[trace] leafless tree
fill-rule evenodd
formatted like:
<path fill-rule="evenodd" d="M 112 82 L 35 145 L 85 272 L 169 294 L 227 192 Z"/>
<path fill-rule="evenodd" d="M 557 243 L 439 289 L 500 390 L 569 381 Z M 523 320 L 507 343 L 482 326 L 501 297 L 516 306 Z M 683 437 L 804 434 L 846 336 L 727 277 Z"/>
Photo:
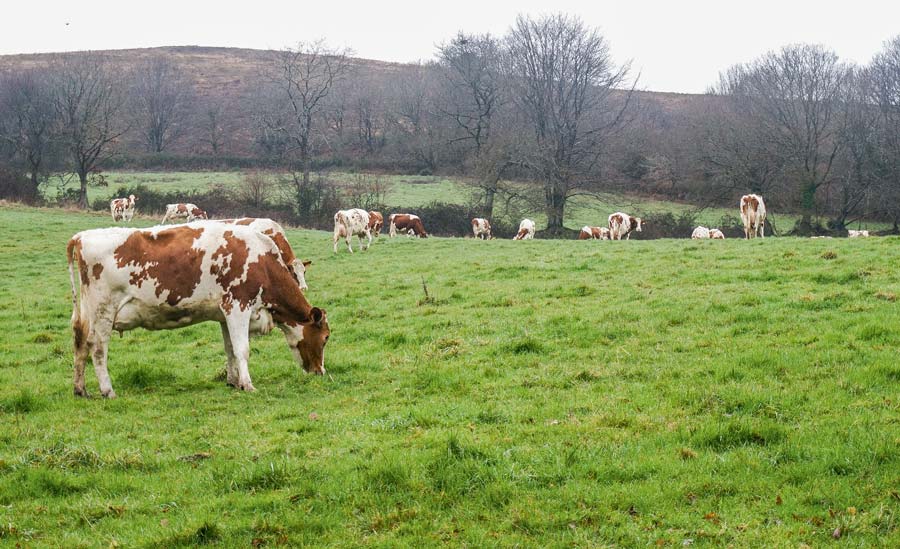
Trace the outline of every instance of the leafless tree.
<path fill-rule="evenodd" d="M 871 82 L 869 102 L 877 108 L 879 116 L 876 138 L 878 144 L 877 161 L 879 197 L 879 209 L 892 220 L 894 232 L 898 232 L 900 223 L 900 35 L 887 42 L 881 52 L 875 56 L 869 67 Z"/>
<path fill-rule="evenodd" d="M 510 163 L 507 149 L 500 146 L 504 141 L 493 137 L 494 126 L 505 101 L 501 69 L 502 45 L 499 40 L 490 35 L 471 35 L 460 32 L 454 39 L 438 48 L 439 70 L 442 80 L 440 103 L 441 112 L 453 120 L 459 133 L 451 141 L 469 145 L 475 174 L 476 185 L 484 192 L 484 215 L 491 218 L 494 206 L 494 202 L 504 170 Z"/>
<path fill-rule="evenodd" d="M 198 135 L 197 140 L 204 145 L 211 154 L 216 157 L 222 154 L 227 141 L 229 132 L 227 118 L 228 107 L 220 101 L 214 100 L 209 100 L 199 109 L 198 120 Z"/>
<path fill-rule="evenodd" d="M 579 18 L 560 14 L 534 19 L 520 16 L 506 38 L 509 76 L 513 87 L 513 97 L 531 129 L 532 148 L 520 160 L 532 169 L 543 184 L 544 205 L 550 233 L 562 231 L 566 204 L 569 199 L 587 186 L 599 165 L 606 140 L 623 125 L 633 86 L 623 92 L 615 89 L 625 85 L 629 69 L 628 65 L 616 66 L 612 59 L 607 41 L 597 30 L 587 27 Z"/>
<path fill-rule="evenodd" d="M 188 120 L 195 101 L 195 95 L 190 83 L 181 69 L 167 58 L 160 56 L 147 60 L 134 69 L 132 80 L 132 95 L 137 128 L 150 152 L 159 153 L 168 149 L 170 145 L 184 134 L 189 126 Z"/>
<path fill-rule="evenodd" d="M 10 153 L 28 172 L 31 184 L 30 198 L 37 197 L 39 183 L 48 166 L 58 127 L 52 92 L 46 69 L 33 69 L 7 74 L 0 81 L 0 141 Z"/>
<path fill-rule="evenodd" d="M 435 102 L 436 89 L 433 66 L 418 64 L 396 77 L 391 112 L 394 128 L 399 140 L 398 146 L 425 170 L 432 173 L 436 171 L 446 145 L 447 140 Z"/>
<path fill-rule="evenodd" d="M 269 75 L 269 81 L 274 85 L 277 101 L 270 112 L 263 116 L 262 120 L 269 129 L 282 134 L 286 137 L 297 157 L 297 166 L 303 177 L 292 177 L 296 185 L 297 204 L 300 210 L 307 201 L 299 199 L 307 194 L 304 188 L 310 186 L 310 173 L 312 156 L 317 149 L 318 141 L 322 136 L 320 127 L 329 96 L 335 85 L 346 77 L 351 68 L 350 51 L 330 48 L 322 41 L 301 43 L 295 48 L 283 50 L 274 57 Z"/>
<path fill-rule="evenodd" d="M 54 79 L 55 109 L 60 122 L 62 143 L 71 159 L 73 169 L 78 176 L 80 184 L 79 195 L 79 207 L 88 208 L 87 188 L 90 175 L 96 173 L 104 160 L 109 157 L 117 140 L 127 131 L 127 125 L 121 121 L 125 98 L 122 84 L 100 54 L 89 53 L 76 56 L 69 56 L 59 59 L 53 69 Z"/>

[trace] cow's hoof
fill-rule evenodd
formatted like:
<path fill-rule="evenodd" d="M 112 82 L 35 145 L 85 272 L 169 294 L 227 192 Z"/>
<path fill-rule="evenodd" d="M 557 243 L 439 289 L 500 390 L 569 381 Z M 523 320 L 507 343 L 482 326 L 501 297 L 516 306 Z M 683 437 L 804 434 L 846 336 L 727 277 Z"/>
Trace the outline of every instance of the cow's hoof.
<path fill-rule="evenodd" d="M 111 390 L 102 393 L 103 397 L 109 399 L 115 399 L 117 395 L 114 391 L 115 390 L 109 389 Z"/>
<path fill-rule="evenodd" d="M 247 382 L 249 383 L 240 384 L 239 388 L 244 391 L 249 392 L 253 392 L 256 390 L 252 383 Z"/>
<path fill-rule="evenodd" d="M 74 395 L 78 397 L 89 398 L 90 398 L 90 396 L 86 389 L 82 388 L 75 387 L 74 390 Z"/>

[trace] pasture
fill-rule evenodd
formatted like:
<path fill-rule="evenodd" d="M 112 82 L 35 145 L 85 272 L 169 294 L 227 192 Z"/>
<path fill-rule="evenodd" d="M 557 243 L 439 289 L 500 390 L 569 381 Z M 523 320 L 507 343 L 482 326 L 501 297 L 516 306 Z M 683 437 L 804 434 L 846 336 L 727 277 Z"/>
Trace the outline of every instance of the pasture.
<path fill-rule="evenodd" d="M 110 342 L 109 367 L 118 400 L 72 397 L 71 300 L 64 250 L 67 239 L 78 230 L 112 225 L 109 216 L 2 206 L 0 220 L 0 545 L 171 547 L 218 543 L 226 545 L 403 546 L 819 546 L 836 541 L 852 546 L 900 546 L 900 240 L 894 237 L 862 239 L 671 240 L 606 242 L 380 238 L 367 253 L 332 253 L 329 232 L 288 231 L 296 255 L 314 261 L 307 274 L 310 303 L 327 309 L 332 329 L 323 378 L 303 375 L 278 332 L 253 340 L 250 367 L 257 393 L 242 393 L 225 386 L 220 329 L 212 323 L 164 332 L 132 331 Z M 97 395 L 97 380 L 88 368 L 88 390 Z"/>

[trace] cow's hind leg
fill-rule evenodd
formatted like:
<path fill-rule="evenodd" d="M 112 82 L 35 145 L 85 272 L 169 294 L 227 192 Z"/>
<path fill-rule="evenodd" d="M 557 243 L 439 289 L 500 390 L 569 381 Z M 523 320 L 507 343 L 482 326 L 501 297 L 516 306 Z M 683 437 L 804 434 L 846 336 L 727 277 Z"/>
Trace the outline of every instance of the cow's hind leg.
<path fill-rule="evenodd" d="M 89 396 L 86 390 L 85 381 L 85 372 L 86 364 L 90 351 L 90 346 L 87 333 L 88 327 L 80 318 L 75 318 L 72 323 L 74 339 L 74 377 L 73 382 L 75 395 L 85 397 Z"/>
<path fill-rule="evenodd" d="M 351 248 L 351 243 L 352 235 L 348 232 L 347 237 L 346 235 L 345 239 L 349 252 L 353 254 L 352 246 Z"/>
<path fill-rule="evenodd" d="M 112 330 L 112 319 L 103 315 L 95 320 L 91 330 L 92 360 L 102 396 L 115 399 L 116 395 L 112 387 L 107 367 L 108 345 Z"/>
<path fill-rule="evenodd" d="M 229 332 L 226 323 L 220 323 L 226 356 L 226 381 L 228 385 L 235 387 L 239 387 L 239 379 L 238 370 Z"/>
<path fill-rule="evenodd" d="M 246 391 L 254 391 L 255 389 L 252 384 L 248 369 L 249 351 L 249 310 L 245 313 L 237 313 L 233 312 L 226 316 L 227 329 L 228 332 L 238 377 L 236 387 Z"/>

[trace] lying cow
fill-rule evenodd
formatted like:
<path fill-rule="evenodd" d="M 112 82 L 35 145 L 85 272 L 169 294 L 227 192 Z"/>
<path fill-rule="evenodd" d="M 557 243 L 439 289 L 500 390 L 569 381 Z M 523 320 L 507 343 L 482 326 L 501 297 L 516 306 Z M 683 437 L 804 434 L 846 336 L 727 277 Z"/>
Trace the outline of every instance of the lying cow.
<path fill-rule="evenodd" d="M 370 221 L 369 214 L 363 209 L 356 208 L 347 210 L 340 210 L 334 216 L 333 250 L 336 254 L 338 242 L 341 238 L 345 239 L 349 252 L 353 253 L 351 245 L 351 237 L 356 235 L 359 239 L 363 250 L 366 250 L 371 244 L 373 239 L 369 225 Z M 368 243 L 363 243 L 363 237 L 368 237 Z"/>
<path fill-rule="evenodd" d="M 266 218 L 238 218 L 213 221 L 223 223 L 247 226 L 271 238 L 279 249 L 282 261 L 291 269 L 301 291 L 307 291 L 308 287 L 305 278 L 305 273 L 312 261 L 300 261 L 295 255 L 288 241 L 282 226 L 273 220 Z"/>
<path fill-rule="evenodd" d="M 702 226 L 697 226 L 693 231 L 691 237 L 693 239 L 710 239 L 710 229 Z"/>
<path fill-rule="evenodd" d="M 381 213 L 377 211 L 368 211 L 369 219 L 369 228 L 372 235 L 376 238 L 378 238 L 383 227 L 383 217 Z"/>
<path fill-rule="evenodd" d="M 267 333 L 275 326 L 281 329 L 295 357 L 307 372 L 324 374 L 324 348 L 331 332 L 325 311 L 310 305 L 298 287 L 289 266 L 283 262 L 279 248 L 272 239 L 249 227 L 206 222 L 167 227 L 158 226 L 147 229 L 106 228 L 83 231 L 71 237 L 66 250 L 73 298 L 72 326 L 74 335 L 74 393 L 86 397 L 84 371 L 88 356 L 92 359 L 102 395 L 109 398 L 115 397 L 107 369 L 108 342 L 112 331 L 126 331 L 141 327 L 152 330 L 177 328 L 207 321 L 220 322 L 227 358 L 227 383 L 247 391 L 254 390 L 248 368 L 250 334 Z M 81 283 L 76 288 L 76 270 Z"/>
<path fill-rule="evenodd" d="M 850 229 L 848 232 L 848 238 L 868 238 L 870 235 L 868 230 L 854 230 Z"/>
<path fill-rule="evenodd" d="M 391 238 L 395 237 L 399 229 L 399 231 L 422 238 L 428 238 L 421 219 L 417 215 L 411 214 L 395 214 L 389 215 L 389 234 Z"/>
<path fill-rule="evenodd" d="M 578 240 L 587 240 L 591 239 L 602 240 L 608 240 L 610 233 L 608 228 L 604 227 L 583 226 L 578 236 Z"/>
<path fill-rule="evenodd" d="M 492 239 L 490 222 L 484 218 L 474 218 L 471 220 L 472 230 L 475 238 L 488 239 Z"/>
<path fill-rule="evenodd" d="M 131 221 L 134 215 L 136 198 L 132 193 L 128 198 L 116 198 L 110 201 L 110 212 L 114 222 L 122 220 L 127 221 Z"/>
<path fill-rule="evenodd" d="M 764 230 L 767 213 L 763 199 L 760 195 L 752 194 L 741 196 L 740 205 L 740 213 L 744 228 L 745 238 L 750 239 L 758 236 L 764 239 Z"/>
<path fill-rule="evenodd" d="M 513 238 L 513 240 L 526 240 L 534 238 L 535 230 L 535 224 L 533 220 L 527 219 L 523 219 L 520 223 L 519 229 L 517 233 Z"/>
<path fill-rule="evenodd" d="M 630 240 L 630 235 L 633 231 L 642 232 L 642 219 L 622 212 L 617 212 L 612 214 L 608 218 L 608 224 L 610 232 L 610 238 L 613 240 L 621 240 L 624 235 L 626 240 Z"/>
<path fill-rule="evenodd" d="M 208 219 L 207 213 L 193 204 L 189 203 L 179 203 L 175 204 L 168 204 L 166 207 L 166 212 L 160 224 L 164 224 L 169 220 L 183 219 L 187 222 L 204 219 Z"/>
<path fill-rule="evenodd" d="M 720 229 L 714 229 L 716 228 L 712 229 L 709 229 L 709 238 L 712 239 L 725 239 L 725 235 L 724 234 Z"/>

